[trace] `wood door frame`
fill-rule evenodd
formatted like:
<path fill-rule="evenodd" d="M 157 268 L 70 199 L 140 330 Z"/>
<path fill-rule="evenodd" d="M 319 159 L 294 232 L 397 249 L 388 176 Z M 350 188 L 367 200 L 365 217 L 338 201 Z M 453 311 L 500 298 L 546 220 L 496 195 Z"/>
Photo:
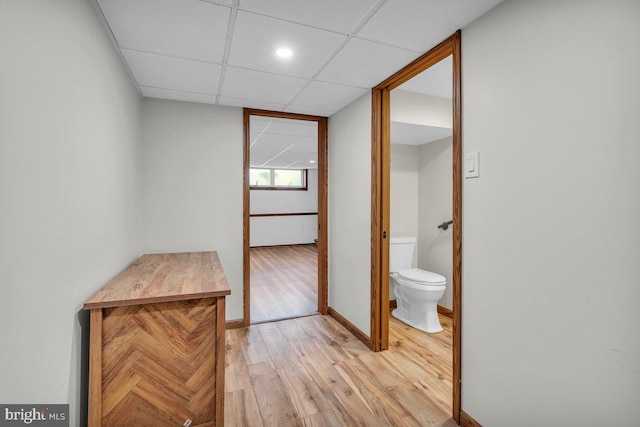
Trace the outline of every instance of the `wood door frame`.
<path fill-rule="evenodd" d="M 459 425 L 461 409 L 461 288 L 462 184 L 462 156 L 461 121 L 462 117 L 461 52 L 461 30 L 458 31 L 372 89 L 372 198 L 371 269 L 371 350 L 376 351 L 387 349 L 389 345 L 389 242 L 388 236 L 390 228 L 390 91 L 451 55 L 453 60 L 453 135 L 452 139 L 453 163 L 453 261 L 452 265 L 453 333 L 453 394 L 452 417 Z"/>
<path fill-rule="evenodd" d="M 316 122 L 318 127 L 318 248 L 318 311 L 325 316 L 328 311 L 328 180 L 327 158 L 328 150 L 328 121 L 325 117 L 247 108 L 243 108 L 243 127 L 244 139 L 243 162 L 244 173 L 243 180 L 243 323 L 245 327 L 250 325 L 250 183 L 249 179 L 250 167 L 250 116 L 257 116 L 290 119 Z"/>

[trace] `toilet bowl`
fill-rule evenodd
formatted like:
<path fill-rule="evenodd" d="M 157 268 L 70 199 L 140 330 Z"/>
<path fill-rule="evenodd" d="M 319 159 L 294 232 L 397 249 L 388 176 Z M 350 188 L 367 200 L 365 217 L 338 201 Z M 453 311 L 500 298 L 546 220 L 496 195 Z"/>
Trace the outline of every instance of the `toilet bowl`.
<path fill-rule="evenodd" d="M 414 237 L 390 238 L 390 276 L 393 292 L 397 302 L 397 308 L 391 313 L 395 318 L 415 328 L 428 333 L 437 333 L 443 330 L 438 318 L 437 303 L 443 297 L 446 287 L 446 280 L 444 276 L 428 271 L 415 268 L 410 268 L 416 241 Z"/>
<path fill-rule="evenodd" d="M 418 269 L 408 269 L 390 274 L 394 285 L 394 291 L 397 303 L 397 307 L 391 314 L 401 321 L 415 328 L 428 333 L 437 333 L 443 330 L 439 321 L 437 309 L 437 304 L 444 294 L 446 287 L 446 279 L 438 274 Z"/>

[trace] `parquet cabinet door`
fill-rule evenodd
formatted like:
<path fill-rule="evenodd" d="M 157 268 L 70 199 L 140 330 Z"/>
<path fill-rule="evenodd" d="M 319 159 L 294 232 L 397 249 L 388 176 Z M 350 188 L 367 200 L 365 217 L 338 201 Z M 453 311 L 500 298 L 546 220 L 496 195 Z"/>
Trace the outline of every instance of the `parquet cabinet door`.
<path fill-rule="evenodd" d="M 188 419 L 193 426 L 215 422 L 216 358 L 216 299 L 203 299 L 110 308 L 103 309 L 102 340 L 102 426 L 183 426 Z"/>

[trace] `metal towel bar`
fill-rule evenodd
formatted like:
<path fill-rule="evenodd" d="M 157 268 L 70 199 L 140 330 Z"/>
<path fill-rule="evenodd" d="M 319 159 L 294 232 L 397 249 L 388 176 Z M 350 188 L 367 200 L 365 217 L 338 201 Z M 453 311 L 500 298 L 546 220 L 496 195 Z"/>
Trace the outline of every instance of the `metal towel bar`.
<path fill-rule="evenodd" d="M 438 228 L 446 231 L 453 222 L 453 220 L 449 220 L 451 221 L 446 221 L 436 227 Z"/>

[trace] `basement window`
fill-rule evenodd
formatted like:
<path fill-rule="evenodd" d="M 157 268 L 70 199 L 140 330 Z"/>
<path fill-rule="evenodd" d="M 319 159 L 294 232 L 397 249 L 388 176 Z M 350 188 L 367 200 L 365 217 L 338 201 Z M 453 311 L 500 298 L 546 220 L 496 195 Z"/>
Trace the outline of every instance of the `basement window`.
<path fill-rule="evenodd" d="M 301 169 L 250 168 L 250 189 L 255 190 L 298 190 L 307 191 L 307 169 Z"/>

